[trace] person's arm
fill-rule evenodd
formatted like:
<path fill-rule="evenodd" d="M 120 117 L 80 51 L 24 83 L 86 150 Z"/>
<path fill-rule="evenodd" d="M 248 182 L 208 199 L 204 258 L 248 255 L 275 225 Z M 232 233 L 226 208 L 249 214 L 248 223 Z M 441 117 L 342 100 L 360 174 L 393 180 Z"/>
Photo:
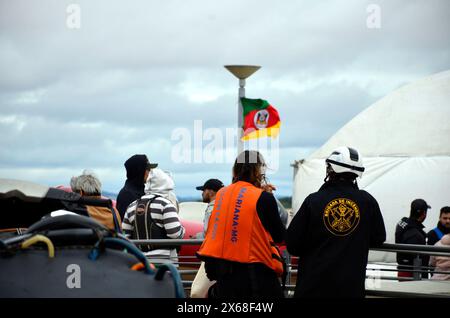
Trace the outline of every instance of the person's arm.
<path fill-rule="evenodd" d="M 425 239 L 424 239 L 422 234 L 415 228 L 408 230 L 404 235 L 403 234 L 404 239 L 402 243 L 405 244 L 421 245 L 425 245 L 426 244 Z"/>
<path fill-rule="evenodd" d="M 177 211 L 175 207 L 172 203 L 167 203 L 163 208 L 163 217 L 162 221 L 163 225 L 168 237 L 175 239 L 182 239 L 185 233 L 185 230 L 179 219 Z"/>
<path fill-rule="evenodd" d="M 370 247 L 375 247 L 379 246 L 386 241 L 386 233 L 384 221 L 377 201 L 372 197 L 374 209 L 373 207 L 372 216 L 370 227 Z"/>
<path fill-rule="evenodd" d="M 269 232 L 273 239 L 275 243 L 279 243 L 284 241 L 285 237 L 286 230 L 282 223 L 279 215 L 278 208 L 276 201 L 273 194 L 263 191 L 257 202 L 256 208 L 258 216 L 261 222 L 265 229 Z"/>
<path fill-rule="evenodd" d="M 300 256 L 307 247 L 307 238 L 310 209 L 309 204 L 309 197 L 307 197 L 295 215 L 290 224 L 287 230 L 287 234 L 286 239 L 287 249 L 290 254 L 296 256 Z"/>
<path fill-rule="evenodd" d="M 125 213 L 124 218 L 122 222 L 122 227 L 123 233 L 127 238 L 131 238 L 134 230 L 135 211 L 136 209 L 136 201 L 129 206 Z"/>
<path fill-rule="evenodd" d="M 203 236 L 202 238 L 206 237 L 206 234 L 209 222 L 214 206 L 213 204 L 208 204 L 207 208 L 205 211 L 205 213 L 203 221 Z"/>

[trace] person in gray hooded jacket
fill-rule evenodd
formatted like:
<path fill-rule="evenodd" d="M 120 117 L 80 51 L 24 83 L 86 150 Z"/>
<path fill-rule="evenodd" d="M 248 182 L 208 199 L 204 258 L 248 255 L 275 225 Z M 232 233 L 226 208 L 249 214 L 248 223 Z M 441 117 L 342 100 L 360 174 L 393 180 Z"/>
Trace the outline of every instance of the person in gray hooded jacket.
<path fill-rule="evenodd" d="M 151 173 L 149 174 L 145 188 L 145 194 L 139 199 L 131 203 L 128 207 L 126 211 L 122 226 L 123 231 L 126 236 L 132 239 L 182 239 L 185 233 L 185 230 L 179 219 L 177 207 L 178 203 L 174 191 L 174 183 L 171 177 L 166 173 L 159 169 L 152 169 Z M 176 246 L 169 246 L 161 248 L 150 245 L 141 245 L 140 247 L 152 263 L 157 263 L 176 262 L 178 258 Z"/>

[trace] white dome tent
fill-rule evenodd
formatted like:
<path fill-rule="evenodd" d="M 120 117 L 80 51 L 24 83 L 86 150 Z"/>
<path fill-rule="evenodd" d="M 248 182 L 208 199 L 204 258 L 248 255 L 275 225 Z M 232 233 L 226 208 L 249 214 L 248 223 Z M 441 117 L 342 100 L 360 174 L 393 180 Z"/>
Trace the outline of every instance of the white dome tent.
<path fill-rule="evenodd" d="M 431 206 L 424 224 L 427 231 L 435 227 L 438 221 L 440 208 L 450 204 L 450 71 L 446 71 L 425 78 L 397 89 L 372 105 L 356 116 L 344 126 L 321 147 L 305 160 L 299 160 L 294 163 L 293 214 L 297 212 L 305 198 L 311 193 L 317 191 L 323 182 L 325 175 L 325 158 L 338 146 L 347 146 L 357 149 L 363 157 L 363 162 L 366 169 L 361 179 L 357 179 L 359 186 L 372 194 L 378 201 L 384 218 L 387 234 L 387 242 L 393 242 L 396 223 L 404 216 L 408 216 L 411 200 L 418 198 L 424 198 Z M 371 260 L 395 261 L 395 253 L 371 253 Z"/>

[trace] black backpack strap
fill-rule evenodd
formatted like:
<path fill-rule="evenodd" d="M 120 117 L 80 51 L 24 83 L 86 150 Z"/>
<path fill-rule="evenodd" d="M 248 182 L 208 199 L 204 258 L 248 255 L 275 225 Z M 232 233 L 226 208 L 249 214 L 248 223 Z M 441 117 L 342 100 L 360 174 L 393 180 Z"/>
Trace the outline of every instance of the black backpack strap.
<path fill-rule="evenodd" d="M 123 233 L 119 222 L 117 218 L 116 211 L 112 206 L 110 209 L 110 210 L 112 214 L 113 218 L 114 227 L 116 232 L 121 234 Z"/>

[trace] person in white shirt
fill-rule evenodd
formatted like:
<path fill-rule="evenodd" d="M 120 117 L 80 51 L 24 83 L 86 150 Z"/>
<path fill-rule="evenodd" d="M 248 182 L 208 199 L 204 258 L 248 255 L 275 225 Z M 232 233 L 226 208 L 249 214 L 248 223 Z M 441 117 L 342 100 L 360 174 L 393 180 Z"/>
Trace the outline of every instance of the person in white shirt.
<path fill-rule="evenodd" d="M 203 223 L 204 228 L 203 229 L 203 233 L 197 234 L 197 238 L 204 238 L 206 233 L 210 216 L 213 209 L 217 192 L 225 185 L 218 179 L 210 179 L 205 182 L 203 186 L 199 186 L 195 189 L 202 191 L 202 199 L 204 203 L 208 203 L 204 216 Z"/>
<path fill-rule="evenodd" d="M 224 185 L 220 180 L 216 179 L 208 179 L 203 186 L 196 187 L 196 189 L 202 191 L 202 199 L 204 203 L 208 203 L 204 216 L 203 225 L 203 232 L 197 233 L 196 238 L 202 239 L 205 237 L 208 226 L 208 224 L 215 202 L 216 194 Z M 201 262 L 199 269 L 191 287 L 191 291 L 190 298 L 208 298 L 208 291 L 211 286 L 215 284 L 215 281 L 210 281 L 207 276 L 205 270 L 205 263 Z"/>

